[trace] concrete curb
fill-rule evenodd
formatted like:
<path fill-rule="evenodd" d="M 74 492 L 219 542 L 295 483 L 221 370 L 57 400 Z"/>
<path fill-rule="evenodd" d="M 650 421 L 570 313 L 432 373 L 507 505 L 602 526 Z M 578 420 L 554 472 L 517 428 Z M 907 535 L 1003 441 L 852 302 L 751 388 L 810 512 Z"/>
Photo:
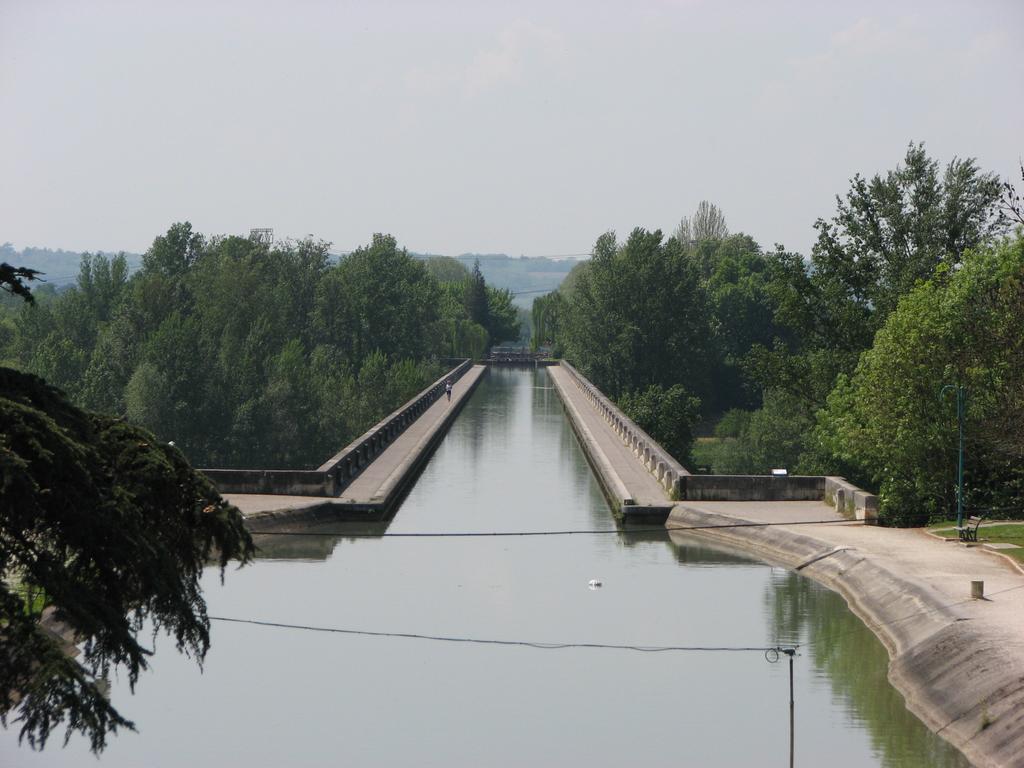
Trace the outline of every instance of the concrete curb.
<path fill-rule="evenodd" d="M 773 564 L 794 568 L 804 562 L 802 572 L 843 596 L 852 610 L 886 646 L 890 656 L 889 679 L 904 696 L 908 706 L 927 726 L 960 749 L 973 764 L 986 767 L 1024 766 L 1024 664 L 1003 650 L 997 640 L 976 630 L 953 603 L 927 585 L 904 579 L 852 549 L 837 549 L 833 544 L 777 526 L 686 531 L 690 534 L 724 542 Z M 680 504 L 673 510 L 665 526 L 723 526 L 747 521 L 706 511 L 694 505 Z"/>

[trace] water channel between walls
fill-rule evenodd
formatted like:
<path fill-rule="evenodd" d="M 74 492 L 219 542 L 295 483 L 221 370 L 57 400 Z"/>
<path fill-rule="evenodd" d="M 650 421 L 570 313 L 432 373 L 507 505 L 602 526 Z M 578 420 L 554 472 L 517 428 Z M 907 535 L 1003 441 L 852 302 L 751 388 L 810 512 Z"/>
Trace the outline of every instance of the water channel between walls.
<path fill-rule="evenodd" d="M 306 536 L 260 536 L 261 558 L 248 568 L 228 571 L 223 587 L 214 569 L 204 575 L 210 615 L 319 627 L 553 643 L 598 643 L 652 646 L 756 647 L 795 643 L 796 765 L 962 767 L 967 761 L 914 717 L 886 679 L 887 652 L 838 595 L 795 573 L 654 526 L 633 532 L 618 530 L 545 370 L 490 369 L 390 523 L 320 524 Z M 171 639 L 159 638 L 151 672 L 142 676 L 133 697 L 124 680 L 112 680 L 112 701 L 140 730 L 116 736 L 97 762 L 77 736 L 62 750 L 57 736 L 42 754 L 17 746 L 16 730 L 0 731 L 0 765 L 7 766 L 397 766 L 620 766 L 626 764 L 715 766 L 786 765 L 789 753 L 789 673 L 785 660 L 772 665 L 761 652 L 635 651 L 578 648 L 542 649 L 338 634 L 215 621 L 204 673 L 175 652 Z M 353 533 L 611 530 L 576 535 L 475 538 L 352 538 Z"/>

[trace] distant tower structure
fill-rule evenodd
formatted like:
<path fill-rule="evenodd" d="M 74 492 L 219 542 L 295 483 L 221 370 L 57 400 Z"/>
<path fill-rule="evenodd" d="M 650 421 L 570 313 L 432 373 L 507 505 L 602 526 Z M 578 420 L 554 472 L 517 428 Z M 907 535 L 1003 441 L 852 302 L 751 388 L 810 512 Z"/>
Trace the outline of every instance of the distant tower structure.
<path fill-rule="evenodd" d="M 273 243 L 273 228 L 251 228 L 249 237 L 256 242 L 267 245 L 269 248 Z"/>

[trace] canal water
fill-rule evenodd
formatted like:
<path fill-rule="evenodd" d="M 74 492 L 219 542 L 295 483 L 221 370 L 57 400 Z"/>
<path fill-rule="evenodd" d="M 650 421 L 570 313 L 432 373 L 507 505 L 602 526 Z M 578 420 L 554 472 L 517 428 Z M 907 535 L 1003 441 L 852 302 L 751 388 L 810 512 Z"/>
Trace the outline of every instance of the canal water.
<path fill-rule="evenodd" d="M 544 370 L 490 370 L 389 526 L 320 526 L 315 535 L 260 537 L 261 559 L 245 569 L 206 573 L 204 581 L 210 615 L 322 628 L 547 643 L 722 647 L 801 644 L 795 661 L 796 765 L 960 767 L 968 763 L 912 716 L 885 677 L 887 653 L 837 596 L 803 577 L 664 530 L 615 531 L 616 527 Z M 79 736 L 63 749 L 58 735 L 41 754 L 17 747 L 15 731 L 0 732 L 0 765 L 7 766 L 463 766 L 785 766 L 789 756 L 789 672 L 785 657 L 772 664 L 758 651 L 643 651 L 491 645 L 397 637 L 365 636 L 215 621 L 204 671 L 179 655 L 168 638 L 158 639 L 156 657 L 131 696 L 125 680 L 112 680 L 114 703 L 139 729 L 113 737 L 100 759 L 93 759 Z M 609 533 L 519 537 L 360 538 L 351 533 L 386 533 L 601 530 Z M 344 529 L 348 536 L 318 535 Z"/>

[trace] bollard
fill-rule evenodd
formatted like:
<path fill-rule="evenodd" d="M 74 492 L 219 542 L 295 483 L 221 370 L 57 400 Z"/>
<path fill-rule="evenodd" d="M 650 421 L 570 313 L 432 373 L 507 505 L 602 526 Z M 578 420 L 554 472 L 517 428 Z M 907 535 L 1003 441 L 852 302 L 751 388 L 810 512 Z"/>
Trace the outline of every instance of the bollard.
<path fill-rule="evenodd" d="M 974 599 L 984 599 L 984 581 L 971 581 L 971 597 Z"/>

